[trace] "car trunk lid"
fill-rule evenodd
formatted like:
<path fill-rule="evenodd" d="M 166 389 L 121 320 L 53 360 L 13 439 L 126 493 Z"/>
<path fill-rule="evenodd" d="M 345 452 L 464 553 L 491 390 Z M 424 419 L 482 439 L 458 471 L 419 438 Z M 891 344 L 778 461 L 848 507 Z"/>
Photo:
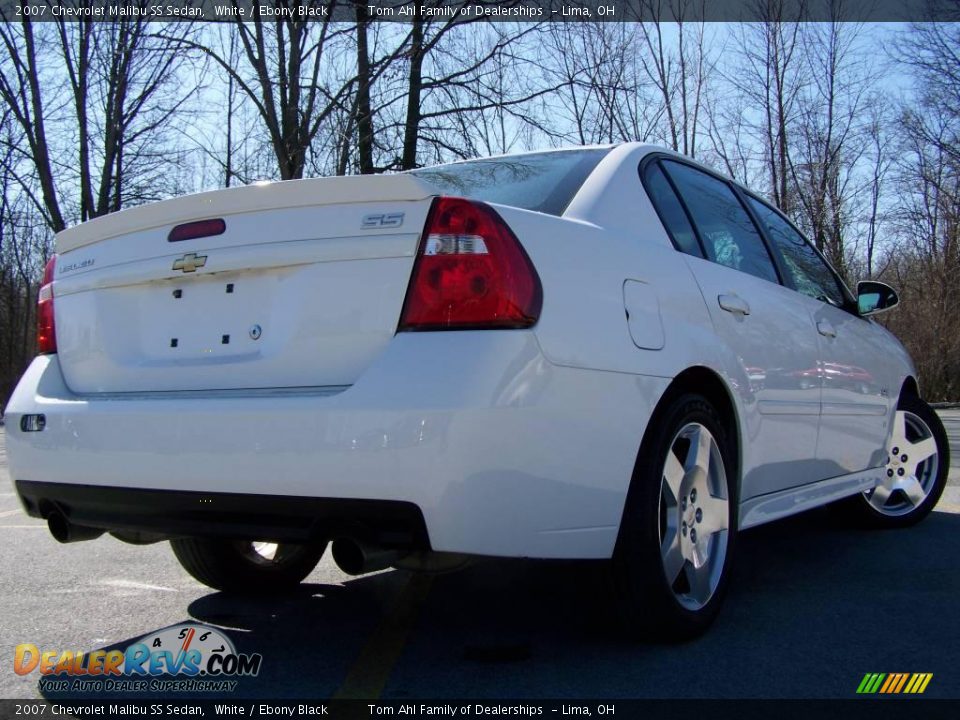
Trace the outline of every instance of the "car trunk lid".
<path fill-rule="evenodd" d="M 291 181 L 208 192 L 130 209 L 67 230 L 57 235 L 58 265 L 54 286 L 58 355 L 68 387 L 80 394 L 163 392 L 347 386 L 354 382 L 394 335 L 420 236 L 435 188 L 409 174 Z M 223 233 L 171 242 L 173 227 L 209 220 L 223 220 Z"/>

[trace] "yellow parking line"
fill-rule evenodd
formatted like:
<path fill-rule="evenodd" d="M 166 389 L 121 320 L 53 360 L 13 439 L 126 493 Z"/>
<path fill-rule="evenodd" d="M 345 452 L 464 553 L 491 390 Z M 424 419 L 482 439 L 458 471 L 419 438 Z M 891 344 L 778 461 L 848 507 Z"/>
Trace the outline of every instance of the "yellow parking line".
<path fill-rule="evenodd" d="M 357 657 L 332 699 L 377 699 L 382 692 L 406 644 L 407 639 L 415 624 L 421 608 L 429 593 L 433 580 L 432 575 L 412 575 L 403 589 L 395 605 L 383 619 Z"/>

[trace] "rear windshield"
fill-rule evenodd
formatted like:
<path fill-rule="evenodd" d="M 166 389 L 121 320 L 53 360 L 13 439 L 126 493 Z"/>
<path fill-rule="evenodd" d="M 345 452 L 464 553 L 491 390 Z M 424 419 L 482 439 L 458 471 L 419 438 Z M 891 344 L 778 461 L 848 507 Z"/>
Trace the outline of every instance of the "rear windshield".
<path fill-rule="evenodd" d="M 610 149 L 603 148 L 524 154 L 499 158 L 481 159 L 415 170 L 410 173 L 437 187 L 443 194 L 467 197 L 488 202 L 502 204 L 559 216 L 564 212 L 567 206 L 586 179 Z"/>

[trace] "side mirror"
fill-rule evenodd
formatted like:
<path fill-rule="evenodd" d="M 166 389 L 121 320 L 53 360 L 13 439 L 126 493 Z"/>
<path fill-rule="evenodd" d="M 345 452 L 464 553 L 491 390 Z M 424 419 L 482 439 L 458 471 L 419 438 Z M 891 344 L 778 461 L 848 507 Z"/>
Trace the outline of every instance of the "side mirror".
<path fill-rule="evenodd" d="M 884 283 L 876 281 L 862 281 L 857 284 L 858 308 L 859 314 L 864 317 L 880 313 L 892 308 L 899 303 L 899 297 L 896 291 L 890 286 Z"/>

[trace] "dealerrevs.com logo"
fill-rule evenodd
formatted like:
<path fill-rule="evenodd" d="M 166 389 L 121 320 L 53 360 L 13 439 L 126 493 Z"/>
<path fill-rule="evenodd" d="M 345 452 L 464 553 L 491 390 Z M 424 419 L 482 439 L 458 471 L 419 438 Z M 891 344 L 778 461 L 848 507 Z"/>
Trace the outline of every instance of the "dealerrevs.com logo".
<path fill-rule="evenodd" d="M 254 677 L 259 674 L 263 655 L 238 653 L 232 641 L 220 630 L 197 624 L 182 624 L 148 634 L 123 650 L 100 650 L 89 652 L 48 650 L 42 651 L 34 644 L 20 644 L 15 648 L 14 671 L 20 676 L 39 671 L 41 692 L 205 692 L 229 692 L 235 689 L 238 677 Z"/>

